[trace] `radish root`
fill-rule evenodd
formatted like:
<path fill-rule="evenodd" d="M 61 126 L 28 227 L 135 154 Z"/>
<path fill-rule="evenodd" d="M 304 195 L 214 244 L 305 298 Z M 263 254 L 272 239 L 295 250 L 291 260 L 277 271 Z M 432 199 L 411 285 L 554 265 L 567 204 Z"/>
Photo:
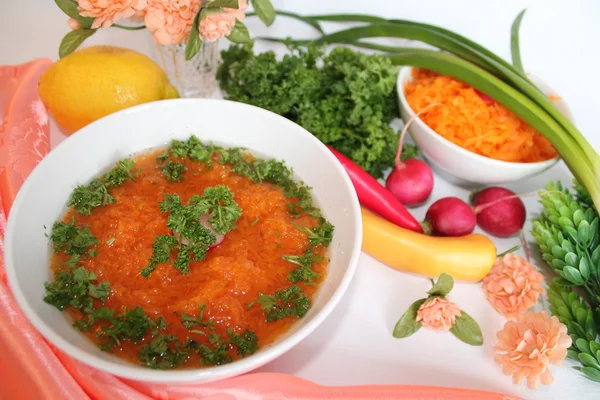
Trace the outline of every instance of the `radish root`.
<path fill-rule="evenodd" d="M 399 144 L 395 159 L 395 163 L 396 167 L 402 167 L 403 165 L 401 159 L 401 155 L 403 147 L 404 139 L 407 132 L 408 128 L 416 118 L 427 111 L 431 108 L 437 106 L 444 105 L 441 103 L 434 103 L 427 106 L 421 110 L 408 120 L 404 125 L 401 132 L 399 140 Z"/>

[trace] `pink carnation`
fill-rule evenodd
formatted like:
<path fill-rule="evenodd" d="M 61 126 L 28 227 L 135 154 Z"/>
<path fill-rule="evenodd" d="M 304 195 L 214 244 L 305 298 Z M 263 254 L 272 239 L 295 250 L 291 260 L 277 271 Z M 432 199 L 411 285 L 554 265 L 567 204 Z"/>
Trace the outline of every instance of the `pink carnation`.
<path fill-rule="evenodd" d="M 243 21 L 247 7 L 247 0 L 239 0 L 239 9 L 224 8 L 224 12 L 218 13 L 210 14 L 200 21 L 199 32 L 202 39 L 211 42 L 219 39 L 230 34 L 235 24 L 236 20 Z"/>
<path fill-rule="evenodd" d="M 109 27 L 120 19 L 130 18 L 146 7 L 146 0 L 78 0 L 78 7 L 81 16 L 94 18 L 91 28 L 95 29 L 100 27 L 105 28 Z"/>
<path fill-rule="evenodd" d="M 435 330 L 449 331 L 454 324 L 457 316 L 462 315 L 458 305 L 444 298 L 433 297 L 422 304 L 417 313 L 416 321 L 421 323 L 423 327 Z"/>
<path fill-rule="evenodd" d="M 147 0 L 148 4 L 144 20 L 147 28 L 152 34 L 154 42 L 160 45 L 176 45 L 186 41 L 189 36 L 194 18 L 201 6 L 201 0 Z"/>
<path fill-rule="evenodd" d="M 483 280 L 482 288 L 487 298 L 496 310 L 510 320 L 516 320 L 518 316 L 524 313 L 531 307 L 537 303 L 539 295 L 546 293 L 542 286 L 544 278 L 540 273 L 536 271 L 535 267 L 520 256 L 510 253 L 502 257 L 497 258 L 493 268 Z"/>

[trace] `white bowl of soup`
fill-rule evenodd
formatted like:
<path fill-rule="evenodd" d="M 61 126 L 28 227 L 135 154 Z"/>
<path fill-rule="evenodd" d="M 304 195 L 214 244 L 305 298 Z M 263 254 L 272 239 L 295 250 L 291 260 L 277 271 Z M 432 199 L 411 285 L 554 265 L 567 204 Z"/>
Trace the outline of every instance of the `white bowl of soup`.
<path fill-rule="evenodd" d="M 5 260 L 9 284 L 24 314 L 48 341 L 69 355 L 96 368 L 129 379 L 158 382 L 206 382 L 234 376 L 253 370 L 286 352 L 317 328 L 337 305 L 352 279 L 360 252 L 362 227 L 358 199 L 346 172 L 327 148 L 306 130 L 282 117 L 257 107 L 223 100 L 177 99 L 146 104 L 109 115 L 81 129 L 58 146 L 35 168 L 20 190 L 10 214 L 6 231 Z"/>

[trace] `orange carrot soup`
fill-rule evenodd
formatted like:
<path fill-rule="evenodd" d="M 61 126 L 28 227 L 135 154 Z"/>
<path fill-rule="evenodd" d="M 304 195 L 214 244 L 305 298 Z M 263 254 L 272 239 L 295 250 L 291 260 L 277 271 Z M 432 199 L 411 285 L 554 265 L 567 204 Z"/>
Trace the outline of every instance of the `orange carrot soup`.
<path fill-rule="evenodd" d="M 258 159 L 238 148 L 225 148 L 203 143 L 193 135 L 188 141 L 173 141 L 168 148 L 119 161 L 109 172 L 87 184 L 76 187 L 68 203 L 69 208 L 64 218 L 53 225 L 50 237 L 54 252 L 51 265 L 55 280 L 46 284 L 45 301 L 71 316 L 74 326 L 104 350 L 135 363 L 157 369 L 165 369 L 219 365 L 250 355 L 273 342 L 309 310 L 312 298 L 327 273 L 327 249 L 332 239 L 333 227 L 313 204 L 309 188 L 293 180 L 291 171 L 280 161 Z"/>
<path fill-rule="evenodd" d="M 461 81 L 424 69 L 414 68 L 413 73 L 413 80 L 407 83 L 404 88 L 406 99 L 412 110 L 417 113 L 432 104 L 443 105 L 430 108 L 419 115 L 425 124 L 444 138 L 465 149 L 483 156 L 502 161 L 527 163 L 544 161 L 557 157 L 558 153 L 546 138 L 505 107 Z"/>

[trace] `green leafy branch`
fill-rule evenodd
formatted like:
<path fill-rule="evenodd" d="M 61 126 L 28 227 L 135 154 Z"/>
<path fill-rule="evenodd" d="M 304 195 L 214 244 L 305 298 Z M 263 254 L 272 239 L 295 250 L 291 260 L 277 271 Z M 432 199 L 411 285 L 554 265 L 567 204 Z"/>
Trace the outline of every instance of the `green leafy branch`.
<path fill-rule="evenodd" d="M 405 338 L 414 334 L 422 327 L 421 323 L 417 320 L 417 314 L 422 305 L 434 297 L 444 298 L 449 294 L 452 289 L 454 284 L 454 279 L 448 274 L 444 273 L 439 276 L 438 281 L 432 281 L 433 285 L 431 289 L 426 293 L 430 296 L 415 301 L 401 317 L 396 324 L 393 331 L 394 338 Z M 455 322 L 449 331 L 460 340 L 468 344 L 478 346 L 483 344 L 483 334 L 478 324 L 472 317 L 461 309 L 461 315 L 456 317 Z"/>

